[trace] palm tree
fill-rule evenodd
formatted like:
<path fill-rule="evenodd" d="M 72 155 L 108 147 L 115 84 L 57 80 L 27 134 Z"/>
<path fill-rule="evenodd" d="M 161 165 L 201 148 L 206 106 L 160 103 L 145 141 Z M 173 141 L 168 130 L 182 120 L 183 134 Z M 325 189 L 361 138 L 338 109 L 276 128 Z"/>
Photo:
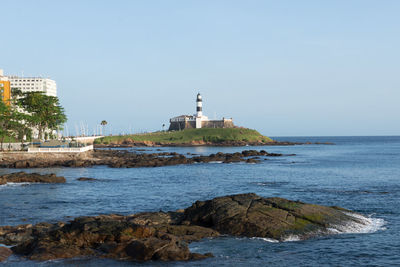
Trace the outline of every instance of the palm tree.
<path fill-rule="evenodd" d="M 106 120 L 102 120 L 100 124 L 102 127 L 102 134 L 104 134 L 105 136 L 104 127 L 108 124 Z"/>

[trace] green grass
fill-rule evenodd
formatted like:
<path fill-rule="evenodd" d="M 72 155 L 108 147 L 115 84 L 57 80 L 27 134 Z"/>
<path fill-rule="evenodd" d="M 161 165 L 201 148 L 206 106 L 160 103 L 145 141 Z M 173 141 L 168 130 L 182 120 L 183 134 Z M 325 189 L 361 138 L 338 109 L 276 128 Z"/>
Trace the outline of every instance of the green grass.
<path fill-rule="evenodd" d="M 100 144 L 121 143 L 126 140 L 138 141 L 139 142 L 147 141 L 164 144 L 184 144 L 199 141 L 218 143 L 230 141 L 237 141 L 256 142 L 256 141 L 267 142 L 274 141 L 268 137 L 262 135 L 255 130 L 243 128 L 203 128 L 201 129 L 187 129 L 180 131 L 162 132 L 158 132 L 143 134 L 105 137 L 95 140 L 95 144 Z"/>

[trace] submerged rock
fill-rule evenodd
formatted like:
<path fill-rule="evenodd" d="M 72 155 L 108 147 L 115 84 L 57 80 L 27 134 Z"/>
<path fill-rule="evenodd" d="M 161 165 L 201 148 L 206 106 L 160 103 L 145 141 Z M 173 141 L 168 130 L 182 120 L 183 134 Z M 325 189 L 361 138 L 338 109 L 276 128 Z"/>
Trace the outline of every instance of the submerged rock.
<path fill-rule="evenodd" d="M 0 227 L 0 243 L 14 245 L 13 250 L 16 254 L 23 255 L 33 260 L 47 260 L 85 256 L 96 256 L 117 259 L 139 261 L 158 260 L 165 261 L 203 259 L 213 255 L 190 253 L 187 243 L 199 240 L 206 237 L 217 237 L 223 234 L 235 236 L 258 237 L 266 237 L 281 240 L 294 235 L 301 239 L 306 239 L 317 235 L 333 233 L 328 229 L 338 228 L 349 223 L 362 223 L 357 217 L 351 216 L 348 211 L 337 207 L 328 207 L 310 204 L 278 198 L 264 198 L 255 194 L 249 193 L 215 198 L 207 201 L 198 201 L 186 209 L 172 212 L 146 212 L 126 216 L 118 215 L 104 215 L 93 217 L 79 217 L 68 223 L 61 223 L 53 224 L 43 223 L 35 225 L 7 226 Z"/>
<path fill-rule="evenodd" d="M 42 175 L 37 173 L 32 173 L 19 172 L 15 173 L 7 174 L 0 176 L 0 186 L 1 184 L 12 183 L 65 183 L 66 181 L 64 177 L 59 177 L 54 174 L 46 174 Z"/>
<path fill-rule="evenodd" d="M 81 177 L 76 179 L 79 181 L 95 181 L 98 179 L 86 177 Z"/>
<path fill-rule="evenodd" d="M 0 262 L 2 262 L 6 260 L 8 260 L 6 259 L 13 254 L 12 250 L 6 247 L 0 246 Z"/>

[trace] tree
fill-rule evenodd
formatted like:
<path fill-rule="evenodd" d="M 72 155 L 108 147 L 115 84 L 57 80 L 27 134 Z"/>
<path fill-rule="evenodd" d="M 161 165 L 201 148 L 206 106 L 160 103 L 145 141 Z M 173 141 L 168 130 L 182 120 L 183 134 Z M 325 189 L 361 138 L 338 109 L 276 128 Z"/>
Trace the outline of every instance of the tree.
<path fill-rule="evenodd" d="M 10 140 L 18 137 L 18 131 L 25 131 L 26 126 L 20 122 L 24 119 L 23 114 L 18 111 L 14 105 L 7 105 L 2 101 L 0 99 L 0 149 L 3 150 L 3 145 L 6 138 L 10 141 Z"/>
<path fill-rule="evenodd" d="M 29 114 L 29 116 L 26 116 L 26 123 L 33 127 L 37 128 L 38 132 L 38 136 L 41 140 L 45 131 L 48 130 L 52 131 L 57 129 L 64 124 L 67 120 L 63 107 L 61 106 L 57 97 L 44 95 L 42 92 L 28 92 L 22 93 L 18 101 L 19 106 L 23 108 L 23 110 Z"/>
<path fill-rule="evenodd" d="M 104 127 L 109 123 L 105 120 L 102 120 L 100 124 L 102 127 L 102 134 L 106 135 L 105 134 Z"/>
<path fill-rule="evenodd" d="M 8 123 L 9 119 L 8 116 L 9 110 L 9 106 L 8 106 L 3 102 L 2 95 L 0 95 L 0 136 L 1 150 L 3 150 L 3 146 L 4 140 L 9 134 Z"/>

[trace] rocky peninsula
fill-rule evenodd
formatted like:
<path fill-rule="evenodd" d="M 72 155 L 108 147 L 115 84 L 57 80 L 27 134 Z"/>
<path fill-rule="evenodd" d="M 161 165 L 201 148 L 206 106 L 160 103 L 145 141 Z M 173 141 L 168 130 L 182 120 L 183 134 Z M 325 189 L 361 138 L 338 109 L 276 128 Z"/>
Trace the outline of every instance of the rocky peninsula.
<path fill-rule="evenodd" d="M 252 193 L 213 198 L 206 201 L 198 201 L 186 209 L 168 212 L 147 212 L 125 216 L 121 215 L 103 215 L 92 217 L 79 217 L 70 222 L 46 223 L 41 223 L 34 225 L 4 226 L 0 227 L 0 243 L 12 246 L 13 253 L 38 261 L 86 256 L 101 257 L 123 260 L 143 261 L 154 260 L 168 261 L 201 259 L 211 257 L 212 253 L 200 254 L 190 252 L 187 244 L 208 237 L 217 237 L 222 235 L 269 238 L 282 241 L 291 236 L 296 236 L 300 239 L 306 239 L 321 235 L 325 235 L 339 232 L 349 224 L 365 224 L 356 216 L 351 216 L 352 212 L 336 207 L 329 207 L 288 200 L 280 198 L 264 198 Z"/>
<path fill-rule="evenodd" d="M 235 153 L 221 153 L 211 154 L 207 156 L 191 155 L 185 155 L 174 152 L 146 153 L 138 153 L 121 150 L 105 150 L 97 149 L 97 150 L 80 153 L 0 153 L 0 168 L 34 168 L 57 167 L 89 167 L 99 165 L 104 165 L 115 168 L 152 167 L 169 166 L 183 164 L 218 162 L 227 163 L 237 162 L 256 163 L 263 158 L 282 156 L 282 154 L 270 153 L 264 150 L 247 150 Z"/>
<path fill-rule="evenodd" d="M 109 136 L 98 139 L 96 139 L 94 144 L 96 148 L 101 148 L 112 147 L 116 148 L 121 147 L 180 147 L 203 146 L 279 146 L 283 146 L 313 144 L 333 144 L 331 143 L 292 142 L 284 141 L 277 141 L 265 136 L 261 135 L 258 131 L 245 128 L 204 128 L 200 129 L 187 129 L 179 131 L 175 131 L 157 132 L 140 134 L 113 136 Z"/>

